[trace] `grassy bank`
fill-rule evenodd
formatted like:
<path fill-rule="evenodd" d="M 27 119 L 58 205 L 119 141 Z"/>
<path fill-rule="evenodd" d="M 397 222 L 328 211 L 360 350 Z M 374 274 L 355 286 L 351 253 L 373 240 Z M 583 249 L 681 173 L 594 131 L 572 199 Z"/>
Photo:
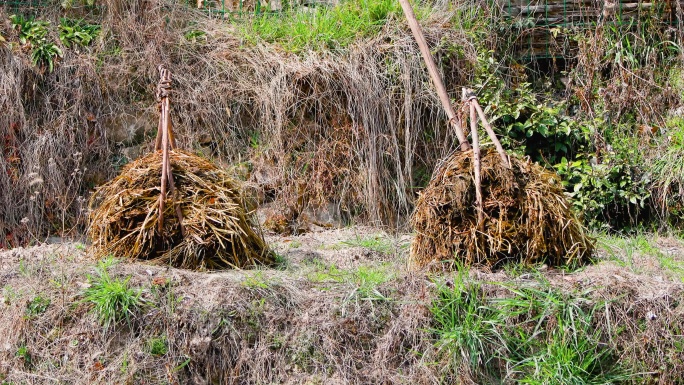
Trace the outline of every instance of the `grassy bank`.
<path fill-rule="evenodd" d="M 206 274 L 112 260 L 89 261 L 80 243 L 3 251 L 0 278 L 2 290 L 0 305 L 0 378 L 6 383 L 41 383 L 48 378 L 58 383 L 292 383 L 396 383 L 439 384 L 467 383 L 592 384 L 674 384 L 682 382 L 682 305 L 684 245 L 681 239 L 646 236 L 634 238 L 601 237 L 601 259 L 596 264 L 572 271 L 510 265 L 496 274 L 476 269 L 440 274 L 406 273 L 404 267 L 406 236 L 395 238 L 369 228 L 349 228 L 294 237 L 274 237 L 269 240 L 280 256 L 280 266 L 274 269 Z"/>
<path fill-rule="evenodd" d="M 291 8 L 280 14 L 220 20 L 172 1 L 155 6 L 110 0 L 92 6 L 48 6 L 35 17 L 1 11 L 0 103 L 9 111 L 0 122 L 4 143 L 0 158 L 2 198 L 2 247 L 25 244 L 37 236 L 80 232 L 85 224 L 85 202 L 92 188 L 111 178 L 122 165 L 148 151 L 156 129 L 155 89 L 157 64 L 165 62 L 175 75 L 172 116 L 183 147 L 229 166 L 237 176 L 249 182 L 260 203 L 271 203 L 280 210 L 270 217 L 282 231 L 298 232 L 297 226 L 322 213 L 335 218 L 334 223 L 380 223 L 404 229 L 418 191 L 428 182 L 436 163 L 454 149 L 454 139 L 397 4 L 383 0 L 346 1 L 335 7 Z M 450 92 L 457 101 L 462 85 L 475 88 L 505 146 L 559 172 L 575 207 L 590 226 L 614 231 L 637 227 L 660 229 L 681 224 L 683 176 L 677 162 L 682 152 L 682 123 L 678 110 L 682 103 L 680 36 L 654 22 L 583 29 L 569 28 L 555 31 L 557 39 L 565 39 L 572 55 L 558 60 L 525 61 L 515 52 L 525 32 L 485 2 L 445 4 L 425 2 L 417 5 L 419 17 Z"/>

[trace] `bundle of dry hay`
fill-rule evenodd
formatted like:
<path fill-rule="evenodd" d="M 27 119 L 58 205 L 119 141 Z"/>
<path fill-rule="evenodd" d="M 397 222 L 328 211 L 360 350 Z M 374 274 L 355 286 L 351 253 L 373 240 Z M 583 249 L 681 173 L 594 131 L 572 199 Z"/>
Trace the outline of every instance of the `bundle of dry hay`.
<path fill-rule="evenodd" d="M 514 260 L 530 264 L 543 261 L 553 265 L 578 263 L 589 257 L 594 249 L 594 242 L 585 232 L 573 213 L 564 195 L 559 176 L 532 162 L 511 157 L 511 169 L 507 168 L 496 151 L 483 149 L 481 159 L 482 190 L 484 219 L 479 230 L 475 202 L 475 186 L 472 174 L 473 151 L 457 152 L 440 164 L 427 188 L 422 192 L 417 202 L 412 222 L 417 234 L 412 244 L 410 256 L 411 263 L 418 267 L 423 267 L 434 261 L 459 261 L 468 265 L 474 264 L 492 266 L 501 261 Z"/>
<path fill-rule="evenodd" d="M 164 212 L 164 230 L 160 233 L 157 226 L 159 214 L 160 179 L 162 163 L 162 152 L 158 151 L 143 157 L 126 166 L 116 178 L 97 189 L 90 201 L 91 212 L 89 233 L 98 256 L 109 255 L 125 258 L 147 260 L 176 267 L 201 270 L 210 270 L 228 268 L 239 268 L 274 263 L 274 255 L 268 249 L 261 235 L 252 228 L 253 221 L 251 213 L 246 210 L 239 183 L 208 161 L 185 151 L 174 150 L 169 152 L 171 165 L 176 187 L 174 196 L 167 196 Z M 181 208 L 183 220 L 182 231 L 176 213 L 176 204 Z"/>

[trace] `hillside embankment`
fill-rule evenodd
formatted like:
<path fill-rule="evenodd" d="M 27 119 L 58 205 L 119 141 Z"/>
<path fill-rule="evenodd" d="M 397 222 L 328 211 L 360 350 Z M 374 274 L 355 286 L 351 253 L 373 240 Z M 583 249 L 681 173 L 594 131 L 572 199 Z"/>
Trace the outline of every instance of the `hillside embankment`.
<path fill-rule="evenodd" d="M 116 260 L 95 261 L 88 257 L 89 248 L 81 243 L 46 244 L 0 252 L 0 377 L 5 383 L 48 384 L 210 384 L 368 384 L 569 383 L 677 384 L 682 382 L 684 242 L 680 239 L 645 236 L 630 238 L 607 237 L 600 240 L 600 260 L 574 272 L 540 266 L 530 269 L 512 266 L 497 272 L 475 269 L 451 273 L 407 272 L 405 262 L 410 235 L 390 236 L 375 228 L 355 227 L 338 230 L 326 230 L 299 236 L 268 236 L 269 243 L 279 254 L 279 267 L 271 269 L 201 273 Z M 107 297 L 119 306 L 104 307 Z"/>

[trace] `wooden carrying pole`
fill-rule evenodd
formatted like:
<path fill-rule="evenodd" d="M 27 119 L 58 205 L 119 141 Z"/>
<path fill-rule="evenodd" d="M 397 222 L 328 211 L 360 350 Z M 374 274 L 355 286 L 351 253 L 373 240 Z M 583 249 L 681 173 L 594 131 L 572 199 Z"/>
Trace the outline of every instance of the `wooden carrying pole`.
<path fill-rule="evenodd" d="M 413 34 L 419 47 L 431 78 L 444 109 L 449 119 L 449 122 L 456 132 L 462 152 L 471 148 L 467 140 L 458 118 L 452 106 L 452 104 L 426 41 L 424 35 L 415 15 L 409 0 L 399 0 Z"/>
<path fill-rule="evenodd" d="M 492 140 L 505 166 L 509 168 L 511 167 L 510 161 L 507 155 L 490 124 L 487 120 L 485 115 L 477 100 L 477 98 L 473 98 L 471 102 L 476 111 L 479 116 L 486 131 Z"/>
<path fill-rule="evenodd" d="M 481 163 L 479 139 L 477 119 L 478 118 L 475 106 L 476 98 L 472 93 L 469 93 L 464 87 L 463 92 L 463 100 L 469 108 L 470 115 L 469 113 L 473 152 L 474 181 L 476 192 L 476 205 L 475 203 L 477 214 L 477 229 L 482 232 L 483 229 L 483 201 L 481 185 Z"/>
<path fill-rule="evenodd" d="M 171 72 L 162 65 L 158 67 L 160 75 L 160 80 L 157 89 L 157 99 L 160 106 L 160 115 L 157 136 L 155 143 L 155 151 L 162 151 L 161 181 L 159 203 L 158 230 L 161 236 L 163 229 L 165 203 L 167 194 L 167 183 L 172 197 L 175 191 L 175 185 L 169 155 L 169 151 L 176 148 L 175 139 L 172 132 L 170 117 L 170 110 L 169 93 L 171 86 Z M 182 212 L 180 206 L 174 201 L 175 210 L 179 223 L 181 234 L 185 235 Z"/>

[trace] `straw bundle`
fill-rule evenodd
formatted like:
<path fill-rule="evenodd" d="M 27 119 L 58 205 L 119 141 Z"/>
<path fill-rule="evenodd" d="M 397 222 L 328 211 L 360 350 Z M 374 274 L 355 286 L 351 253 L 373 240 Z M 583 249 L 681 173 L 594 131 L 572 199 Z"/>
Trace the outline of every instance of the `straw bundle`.
<path fill-rule="evenodd" d="M 274 256 L 268 249 L 260 234 L 252 228 L 252 213 L 246 211 L 238 183 L 221 170 L 207 160 L 183 151 L 175 150 L 169 152 L 171 166 L 176 185 L 175 193 L 167 198 L 164 207 L 164 229 L 160 232 L 157 226 L 159 215 L 160 178 L 162 163 L 162 152 L 158 151 L 143 157 L 126 166 L 118 177 L 101 187 L 92 195 L 89 233 L 98 256 L 111 254 L 123 258 L 147 260 L 176 267 L 201 270 L 248 267 L 253 265 L 270 264 L 274 262 Z M 182 230 L 176 214 L 176 206 L 182 213 Z"/>
<path fill-rule="evenodd" d="M 594 247 L 593 240 L 585 234 L 581 225 L 574 215 L 566 199 L 558 176 L 529 161 L 510 157 L 511 169 L 507 168 L 496 151 L 483 149 L 481 159 L 481 182 L 484 219 L 478 227 L 477 211 L 474 204 L 476 191 L 472 173 L 473 151 L 455 152 L 438 167 L 430 183 L 418 199 L 412 222 L 417 234 L 412 244 L 410 258 L 411 263 L 419 268 L 436 261 L 460 261 L 468 265 L 474 264 L 492 266 L 503 260 L 514 260 L 530 264 L 543 261 L 553 265 L 570 264 L 580 262 L 590 256 Z"/>

